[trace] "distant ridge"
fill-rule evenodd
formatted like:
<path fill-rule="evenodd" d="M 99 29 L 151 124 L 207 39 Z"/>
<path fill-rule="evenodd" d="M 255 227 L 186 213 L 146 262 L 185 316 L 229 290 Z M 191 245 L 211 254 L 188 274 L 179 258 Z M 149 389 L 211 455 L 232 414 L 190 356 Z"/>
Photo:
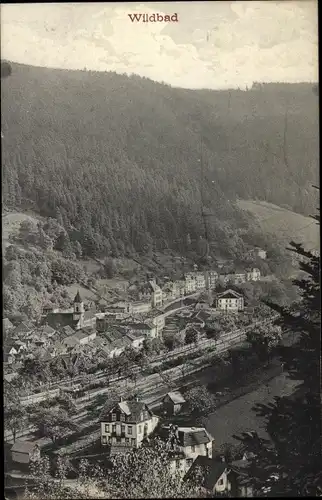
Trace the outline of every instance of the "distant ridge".
<path fill-rule="evenodd" d="M 103 249 L 123 254 L 127 247 L 144 252 L 153 245 L 158 249 L 169 247 L 187 251 L 187 234 L 194 247 L 205 235 L 201 212 L 213 214 L 207 218 L 211 240 L 228 248 L 233 234 L 239 237 L 237 229 L 246 224 L 245 215 L 235 204 L 236 199 L 258 199 L 278 205 L 286 205 L 296 212 L 308 215 L 315 212 L 318 196 L 310 186 L 318 181 L 318 113 L 317 98 L 312 84 L 264 84 L 247 92 L 239 90 L 191 90 L 175 88 L 133 75 L 129 77 L 111 72 L 60 70 L 34 67 L 12 63 L 12 74 L 2 82 L 3 178 L 3 198 L 5 206 L 22 211 L 27 206 L 41 215 L 60 218 L 65 227 L 75 227 L 74 237 L 87 241 L 83 251 L 87 254 L 98 253 Z M 200 170 L 200 144 L 203 148 L 203 174 Z M 203 211 L 201 205 L 201 188 L 203 192 Z"/>

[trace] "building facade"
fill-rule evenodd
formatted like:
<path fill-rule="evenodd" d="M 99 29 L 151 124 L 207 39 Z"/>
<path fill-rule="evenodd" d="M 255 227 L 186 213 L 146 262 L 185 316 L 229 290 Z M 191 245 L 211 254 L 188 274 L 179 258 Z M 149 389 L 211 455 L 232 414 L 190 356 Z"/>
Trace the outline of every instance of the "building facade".
<path fill-rule="evenodd" d="M 149 282 L 151 289 L 151 293 L 152 307 L 155 308 L 161 307 L 163 303 L 163 296 L 161 288 L 157 285 L 155 280 L 150 280 Z"/>
<path fill-rule="evenodd" d="M 194 274 L 190 273 L 188 274 L 186 274 L 184 278 L 185 282 L 185 292 L 186 294 L 190 294 L 194 293 L 197 289 L 197 285 L 196 280 Z"/>
<path fill-rule="evenodd" d="M 144 439 L 150 435 L 155 429 L 158 423 L 159 418 L 150 410 L 146 404 L 137 400 L 133 401 L 121 401 L 115 405 L 105 414 L 101 415 L 101 444 L 117 447 L 122 449 L 131 448 L 136 448 L 140 447 Z"/>
<path fill-rule="evenodd" d="M 261 274 L 259 269 L 258 268 L 254 268 L 252 269 L 247 269 L 246 274 L 247 281 L 259 281 L 261 277 Z"/>
<path fill-rule="evenodd" d="M 215 306 L 217 310 L 230 313 L 231 312 L 239 312 L 244 310 L 244 297 L 240 294 L 233 290 L 229 289 L 225 291 L 216 295 L 215 302 Z"/>
<path fill-rule="evenodd" d="M 219 278 L 217 271 L 208 271 L 206 274 L 206 288 L 209 289 L 215 288 L 218 282 Z"/>

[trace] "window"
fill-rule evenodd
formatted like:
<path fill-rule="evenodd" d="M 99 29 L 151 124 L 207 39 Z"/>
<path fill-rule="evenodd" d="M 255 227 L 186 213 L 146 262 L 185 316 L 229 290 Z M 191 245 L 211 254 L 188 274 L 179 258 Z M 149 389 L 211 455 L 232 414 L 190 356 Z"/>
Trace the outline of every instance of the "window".
<path fill-rule="evenodd" d="M 128 444 L 130 443 L 130 439 L 129 438 L 125 438 L 125 443 Z"/>
<path fill-rule="evenodd" d="M 110 428 L 109 430 L 109 424 L 105 424 L 105 433 L 109 433 Z"/>
<path fill-rule="evenodd" d="M 114 425 L 116 424 L 112 425 L 112 433 L 115 433 L 116 431 L 116 425 Z"/>
<path fill-rule="evenodd" d="M 112 413 L 112 421 L 116 421 L 116 414 L 114 413 Z"/>
<path fill-rule="evenodd" d="M 142 431 L 142 427 L 140 424 L 138 428 L 138 432 L 140 435 Z"/>
<path fill-rule="evenodd" d="M 120 421 L 122 422 L 123 421 L 124 423 L 125 419 L 125 415 L 124 414 L 120 414 Z"/>
<path fill-rule="evenodd" d="M 135 438 L 132 438 L 131 441 L 131 445 L 134 446 L 136 445 L 136 441 Z"/>
<path fill-rule="evenodd" d="M 131 435 L 132 435 L 132 426 L 128 426 L 128 434 Z"/>
<path fill-rule="evenodd" d="M 121 425 L 121 433 L 125 433 L 125 425 Z"/>
<path fill-rule="evenodd" d="M 194 453 L 195 453 L 195 445 L 192 445 L 191 448 L 191 452 Z"/>
<path fill-rule="evenodd" d="M 107 444 L 107 438 L 104 434 L 102 437 L 102 442 L 103 444 Z"/>
<path fill-rule="evenodd" d="M 217 486 L 223 486 L 224 482 L 223 478 L 219 479 L 217 484 L 219 485 Z"/>
<path fill-rule="evenodd" d="M 180 469 L 180 460 L 176 460 L 176 468 L 179 469 Z"/>

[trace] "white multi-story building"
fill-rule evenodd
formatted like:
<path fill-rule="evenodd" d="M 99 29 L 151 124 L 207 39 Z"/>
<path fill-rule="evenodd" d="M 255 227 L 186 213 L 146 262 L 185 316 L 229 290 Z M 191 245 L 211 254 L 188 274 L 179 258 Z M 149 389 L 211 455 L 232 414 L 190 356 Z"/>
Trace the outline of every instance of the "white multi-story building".
<path fill-rule="evenodd" d="M 206 288 L 209 289 L 215 288 L 218 282 L 219 276 L 217 272 L 218 271 L 209 271 L 207 272 L 206 273 Z"/>
<path fill-rule="evenodd" d="M 216 309 L 220 311 L 227 312 L 238 312 L 244 310 L 244 297 L 240 294 L 233 290 L 229 289 L 225 291 L 216 295 L 215 301 Z"/>
<path fill-rule="evenodd" d="M 255 268 L 251 269 L 247 269 L 246 273 L 246 277 L 247 281 L 259 281 L 261 277 L 261 274 L 259 269 Z"/>
<path fill-rule="evenodd" d="M 152 324 L 155 329 L 156 334 L 157 338 L 162 332 L 165 326 L 165 317 L 163 312 L 158 310 L 154 310 L 147 314 L 146 316 L 149 320 L 149 324 Z"/>
<path fill-rule="evenodd" d="M 123 401 L 121 397 L 120 402 L 116 404 L 110 409 L 102 414 L 100 419 L 101 427 L 101 441 L 102 445 L 110 445 L 112 454 L 119 451 L 128 451 L 129 448 L 137 448 L 141 446 L 143 440 L 153 432 L 158 424 L 159 418 L 150 410 L 146 404 L 137 400 L 129 401 Z"/>
<path fill-rule="evenodd" d="M 197 284 L 196 279 L 194 274 L 186 274 L 184 278 L 185 278 L 185 292 L 186 294 L 190 294 L 194 293 L 197 289 Z"/>
<path fill-rule="evenodd" d="M 153 279 L 154 280 L 150 280 L 149 283 L 151 289 L 151 293 L 152 307 L 154 308 L 161 307 L 163 303 L 163 296 L 161 288 L 157 285 L 155 280 Z"/>
<path fill-rule="evenodd" d="M 204 290 L 206 287 L 206 283 L 205 274 L 202 272 L 197 272 L 195 273 L 196 285 L 196 289 L 199 290 Z"/>
<path fill-rule="evenodd" d="M 170 462 L 170 467 L 173 472 L 178 471 L 184 475 L 198 456 L 203 456 L 212 458 L 212 454 L 214 438 L 212 437 L 204 427 L 188 427 L 166 426 L 161 431 L 161 435 L 167 439 L 172 452 L 173 459 Z"/>
<path fill-rule="evenodd" d="M 130 314 L 136 315 L 141 314 L 147 313 L 152 310 L 151 309 L 152 307 L 151 302 L 146 302 L 138 301 L 130 304 L 129 309 Z"/>

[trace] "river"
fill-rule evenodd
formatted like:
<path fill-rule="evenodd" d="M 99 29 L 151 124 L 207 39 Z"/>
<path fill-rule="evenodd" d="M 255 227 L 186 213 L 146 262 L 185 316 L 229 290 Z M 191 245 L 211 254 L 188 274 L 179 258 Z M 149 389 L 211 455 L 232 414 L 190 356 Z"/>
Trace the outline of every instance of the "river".
<path fill-rule="evenodd" d="M 256 414 L 252 409 L 256 403 L 268 403 L 273 400 L 275 396 L 285 396 L 290 395 L 298 384 L 298 382 L 291 380 L 287 377 L 287 373 L 282 373 L 250 392 L 220 407 L 212 414 L 208 418 L 206 422 L 206 428 L 211 433 L 215 440 L 215 447 L 217 448 L 225 443 L 231 443 L 235 444 L 239 443 L 233 437 L 234 434 L 240 435 L 243 432 L 254 430 L 258 432 L 261 437 L 268 438 L 268 436 L 264 429 L 265 422 L 263 418 L 256 416 Z"/>

